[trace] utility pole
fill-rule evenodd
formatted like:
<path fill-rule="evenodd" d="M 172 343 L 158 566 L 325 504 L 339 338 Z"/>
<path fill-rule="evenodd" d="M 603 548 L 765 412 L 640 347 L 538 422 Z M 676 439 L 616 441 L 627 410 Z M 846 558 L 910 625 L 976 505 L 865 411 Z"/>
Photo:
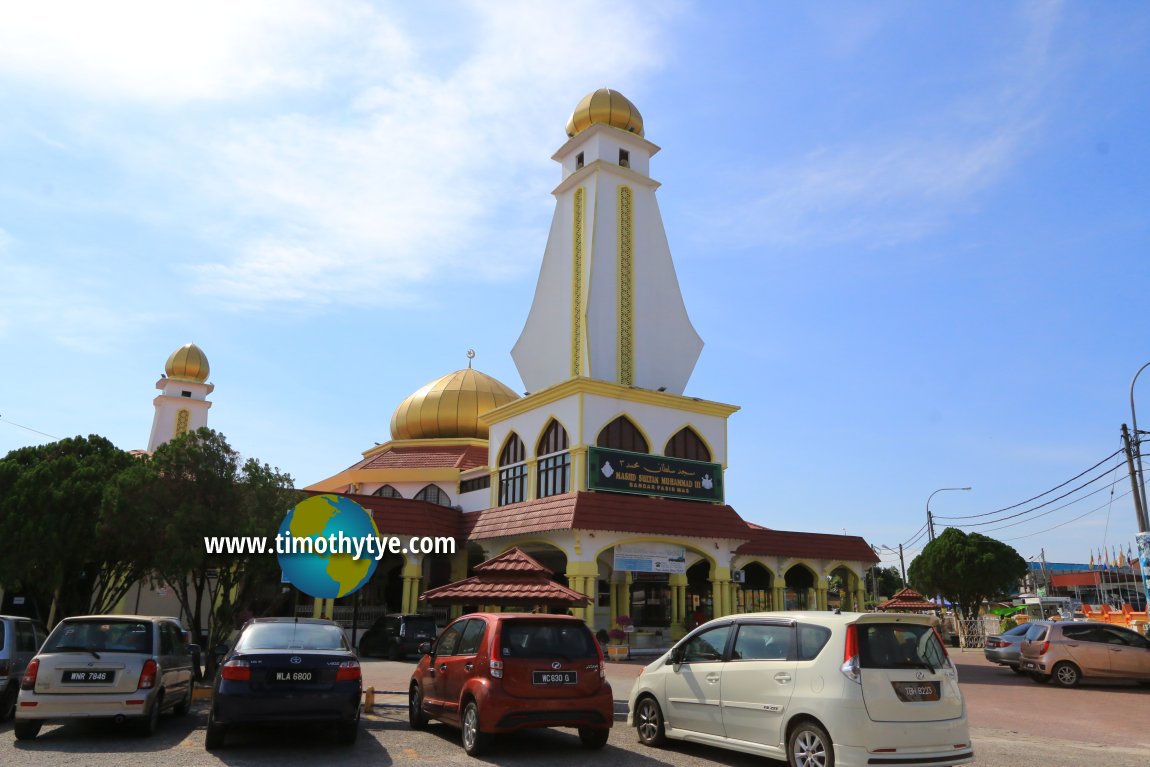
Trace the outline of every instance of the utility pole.
<path fill-rule="evenodd" d="M 1127 461 L 1138 524 L 1139 532 L 1146 532 L 1148 527 L 1145 509 L 1140 489 L 1134 462 L 1134 453 L 1132 448 L 1130 434 L 1127 426 L 1124 422 L 1121 427 L 1123 446 Z"/>
<path fill-rule="evenodd" d="M 900 566 L 904 588 L 909 586 L 906 575 L 906 571 L 903 550 L 903 544 L 899 543 L 899 548 Z"/>
<path fill-rule="evenodd" d="M 932 513 L 928 507 L 927 511 L 927 515 L 928 537 L 930 542 L 933 542 L 935 539 L 935 535 L 933 518 Z"/>

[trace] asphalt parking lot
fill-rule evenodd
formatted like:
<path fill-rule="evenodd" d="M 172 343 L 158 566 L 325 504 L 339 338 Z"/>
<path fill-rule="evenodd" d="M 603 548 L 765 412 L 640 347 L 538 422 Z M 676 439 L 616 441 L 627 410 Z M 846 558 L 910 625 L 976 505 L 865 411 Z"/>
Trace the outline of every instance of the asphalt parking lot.
<path fill-rule="evenodd" d="M 314 728 L 266 728 L 235 732 L 225 750 L 208 754 L 203 747 L 207 702 L 201 700 L 185 718 L 164 717 L 158 734 L 146 739 L 130 728 L 102 723 L 80 723 L 45 727 L 40 737 L 30 742 L 15 742 L 11 722 L 0 725 L 0 765 L 19 767 L 68 767 L 138 763 L 175 767 L 198 765 L 259 765 L 368 764 L 377 765 L 433 763 L 457 764 L 546 765 L 553 767 L 601 762 L 617 767 L 693 767 L 707 765 L 746 767 L 773 762 L 714 748 L 678 743 L 656 750 L 639 746 L 634 733 L 618 722 L 605 749 L 594 753 L 583 748 L 572 730 L 533 731 L 499 739 L 492 753 L 477 761 L 462 753 L 457 730 L 433 723 L 425 733 L 409 730 L 401 695 L 380 694 L 373 711 L 362 719 L 360 738 L 353 747 L 336 745 L 330 731 Z M 1124 683 L 1098 683 L 1067 691 L 1037 683 L 985 662 L 979 653 L 956 654 L 972 729 L 978 764 L 1003 767 L 1074 767 L 1103 761 L 1109 767 L 1146 767 L 1150 761 L 1150 689 Z M 414 662 L 366 661 L 364 681 L 382 691 L 403 689 Z M 625 699 L 640 664 L 610 664 L 609 676 L 618 699 Z"/>

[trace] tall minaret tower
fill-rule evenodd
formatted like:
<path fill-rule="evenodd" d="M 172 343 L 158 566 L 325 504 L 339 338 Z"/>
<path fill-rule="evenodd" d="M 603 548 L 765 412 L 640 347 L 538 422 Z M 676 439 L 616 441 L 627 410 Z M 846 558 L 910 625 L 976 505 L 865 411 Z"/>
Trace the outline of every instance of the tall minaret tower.
<path fill-rule="evenodd" d="M 182 434 L 206 426 L 208 411 L 212 404 L 206 398 L 214 389 L 214 385 L 206 383 L 210 370 L 206 356 L 194 343 L 188 343 L 171 354 L 165 366 L 165 374 L 155 385 L 162 392 L 154 399 L 155 415 L 147 449 L 149 453 L 154 452 L 157 447 Z"/>
<path fill-rule="evenodd" d="M 532 308 L 512 354 L 526 388 L 533 393 L 573 378 L 586 377 L 623 385 L 682 394 L 704 344 L 688 319 L 655 195 L 659 183 L 649 177 L 649 162 L 660 148 L 644 139 L 642 116 L 631 102 L 617 92 L 602 88 L 583 98 L 567 123 L 568 140 L 552 158 L 561 164 L 563 180 L 554 191 L 556 206 Z"/>

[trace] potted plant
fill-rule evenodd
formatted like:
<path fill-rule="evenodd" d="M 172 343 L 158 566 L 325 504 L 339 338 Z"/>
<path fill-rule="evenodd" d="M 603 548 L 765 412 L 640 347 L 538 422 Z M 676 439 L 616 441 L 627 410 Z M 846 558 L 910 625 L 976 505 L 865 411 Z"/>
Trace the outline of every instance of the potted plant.
<path fill-rule="evenodd" d="M 608 633 L 609 640 L 608 651 L 608 656 L 610 660 L 621 660 L 626 659 L 629 653 L 629 646 L 625 644 L 626 634 L 622 628 L 613 628 Z"/>

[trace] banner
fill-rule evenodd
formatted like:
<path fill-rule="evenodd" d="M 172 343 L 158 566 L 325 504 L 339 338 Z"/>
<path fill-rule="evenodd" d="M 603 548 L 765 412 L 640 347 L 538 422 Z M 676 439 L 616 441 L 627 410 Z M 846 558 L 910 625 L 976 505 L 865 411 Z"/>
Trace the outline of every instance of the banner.
<path fill-rule="evenodd" d="M 686 572 L 685 547 L 669 544 L 647 543 L 621 544 L 614 547 L 614 570 L 648 573 L 682 574 Z"/>
<path fill-rule="evenodd" d="M 723 503 L 722 467 L 718 464 L 593 447 L 588 447 L 588 489 L 593 490 L 637 494 L 719 503 Z"/>

